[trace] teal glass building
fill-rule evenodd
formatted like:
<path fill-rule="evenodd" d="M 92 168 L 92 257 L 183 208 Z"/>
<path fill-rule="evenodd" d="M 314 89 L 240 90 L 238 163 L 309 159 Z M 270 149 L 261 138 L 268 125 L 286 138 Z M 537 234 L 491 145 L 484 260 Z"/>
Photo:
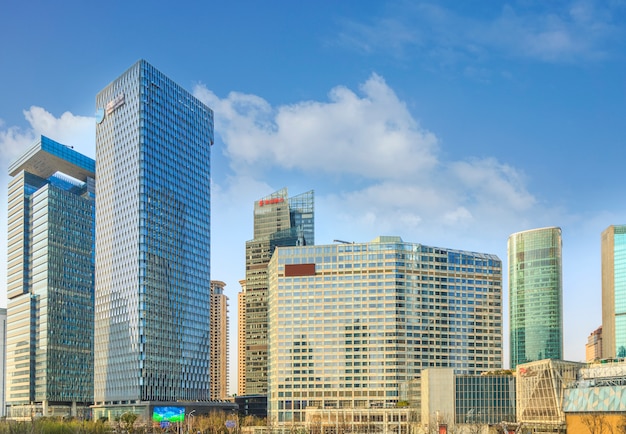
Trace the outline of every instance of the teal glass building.
<path fill-rule="evenodd" d="M 561 229 L 557 227 L 549 227 L 519 232 L 511 235 L 508 240 L 509 292 L 510 322 L 510 354 L 511 368 L 515 369 L 518 364 L 545 359 L 562 359 L 563 351 L 563 313 L 562 290 L 562 246 Z"/>
<path fill-rule="evenodd" d="M 602 288 L 602 358 L 626 358 L 626 225 L 611 225 L 603 232 L 601 238 Z"/>
<path fill-rule="evenodd" d="M 210 397 L 210 152 L 213 141 L 213 112 L 192 95 L 144 60 L 140 60 L 96 95 L 96 153 L 98 184 L 95 295 L 95 340 L 94 417 L 114 417 L 126 411 L 147 412 L 151 402 L 207 401 Z"/>
<path fill-rule="evenodd" d="M 93 401 L 94 283 L 95 161 L 42 135 L 30 148 L 9 167 L 8 221 L 7 318 L 6 343 L 6 392 L 7 416 L 11 419 L 30 419 L 34 416 L 54 417 L 71 415 L 77 417 L 86 416 Z"/>

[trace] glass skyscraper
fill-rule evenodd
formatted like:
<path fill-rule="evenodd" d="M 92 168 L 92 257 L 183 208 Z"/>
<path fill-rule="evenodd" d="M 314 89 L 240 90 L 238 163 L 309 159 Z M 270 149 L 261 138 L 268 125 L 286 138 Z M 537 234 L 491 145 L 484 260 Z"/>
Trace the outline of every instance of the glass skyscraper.
<path fill-rule="evenodd" d="M 459 374 L 475 374 L 502 367 L 502 261 L 495 255 L 432 247 L 402 241 L 401 237 L 379 237 L 367 243 L 287 247 L 277 248 L 268 266 L 269 282 L 269 326 L 268 379 L 269 419 L 280 424 L 303 424 L 307 408 L 332 409 L 363 409 L 395 407 L 398 403 L 401 384 L 418 377 L 426 368 L 449 367 Z"/>
<path fill-rule="evenodd" d="M 267 394 L 267 341 L 268 337 L 267 306 L 268 289 L 267 266 L 277 246 L 314 245 L 314 193 L 311 191 L 289 198 L 287 188 L 283 188 L 255 202 L 254 207 L 254 239 L 246 242 L 246 262 L 245 303 L 245 373 L 243 389 L 247 395 Z"/>
<path fill-rule="evenodd" d="M 210 149 L 213 142 L 213 113 L 208 107 L 144 60 L 140 60 L 97 95 L 96 153 L 98 184 L 95 295 L 95 417 L 114 416 L 128 410 L 135 411 L 147 402 L 208 400 L 210 391 Z"/>
<path fill-rule="evenodd" d="M 93 401 L 94 285 L 94 239 L 95 161 L 42 135 L 38 141 L 9 167 L 10 180 L 8 199 L 8 250 L 7 295 L 8 299 L 6 343 L 7 382 L 6 387 L 7 416 L 12 419 L 29 419 L 35 416 L 84 416 Z"/>
<path fill-rule="evenodd" d="M 601 242 L 602 279 L 602 358 L 626 357 L 626 225 L 611 225 L 602 233 Z"/>
<path fill-rule="evenodd" d="M 563 313 L 562 290 L 562 244 L 561 229 L 557 227 L 549 227 L 519 232 L 511 235 L 508 240 L 509 292 L 510 322 L 510 360 L 512 370 L 519 364 L 545 359 L 562 359 L 563 351 Z"/>

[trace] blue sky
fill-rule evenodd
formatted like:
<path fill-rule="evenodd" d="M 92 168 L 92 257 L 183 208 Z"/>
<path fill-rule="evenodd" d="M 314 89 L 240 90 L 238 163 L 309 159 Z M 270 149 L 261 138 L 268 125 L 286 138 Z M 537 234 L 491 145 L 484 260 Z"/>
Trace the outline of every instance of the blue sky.
<path fill-rule="evenodd" d="M 286 185 L 292 195 L 315 189 L 317 245 L 335 240 L 368 241 L 379 235 L 400 235 L 405 241 L 497 254 L 506 265 L 506 242 L 511 233 L 536 227 L 559 226 L 563 229 L 565 359 L 582 360 L 587 335 L 601 324 L 600 233 L 609 225 L 626 223 L 626 204 L 623 199 L 626 125 L 626 1 L 591 1 L 430 2 L 334 1 L 149 2 L 17 1 L 3 0 L 0 18 L 0 184 L 1 259 L 6 257 L 6 192 L 8 164 L 42 134 L 94 157 L 95 94 L 142 57 L 214 108 L 216 136 L 212 159 L 212 278 L 226 282 L 231 308 L 231 371 L 236 369 L 236 296 L 244 270 L 244 243 L 252 237 L 252 202 Z M 505 344 L 508 364 L 508 286 L 504 281 Z M 5 285 L 7 268 L 1 268 L 0 284 Z"/>

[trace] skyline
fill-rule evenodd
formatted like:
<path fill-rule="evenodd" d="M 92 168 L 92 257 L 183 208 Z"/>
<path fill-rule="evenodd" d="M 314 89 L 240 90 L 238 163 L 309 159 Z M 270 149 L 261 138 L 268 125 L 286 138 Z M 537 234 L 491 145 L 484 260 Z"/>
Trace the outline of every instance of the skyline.
<path fill-rule="evenodd" d="M 400 236 L 407 242 L 494 254 L 506 265 L 507 236 L 528 229 L 559 225 L 563 235 L 564 359 L 583 360 L 586 337 L 601 324 L 600 236 L 604 228 L 626 222 L 626 205 L 620 203 L 622 163 L 625 157 L 623 112 L 626 106 L 624 43 L 626 5 L 622 2 L 564 1 L 553 4 L 521 1 L 495 7 L 487 1 L 465 6 L 450 2 L 384 2 L 292 4 L 288 2 L 203 5 L 189 2 L 175 11 L 166 2 L 93 4 L 70 1 L 59 4 L 11 4 L 1 21 L 0 35 L 7 43 L 0 50 L 6 62 L 0 84 L 1 226 L 1 258 L 6 265 L 6 228 L 8 164 L 43 134 L 93 158 L 95 154 L 95 95 L 141 57 L 202 100 L 214 111 L 216 140 L 212 152 L 212 214 L 211 279 L 225 281 L 230 307 L 230 391 L 236 390 L 236 308 L 239 280 L 245 277 L 245 242 L 253 238 L 253 202 L 285 186 L 295 195 L 314 189 L 316 197 L 316 243 L 329 245 L 334 238 L 365 243 L 380 235 Z M 504 355 L 508 366 L 508 314 L 504 314 Z M 503 272 L 504 310 L 508 312 L 508 279 Z M 6 266 L 2 267 L 0 282 L 5 288 Z M 2 291 L 0 306 L 6 306 L 6 293 Z"/>

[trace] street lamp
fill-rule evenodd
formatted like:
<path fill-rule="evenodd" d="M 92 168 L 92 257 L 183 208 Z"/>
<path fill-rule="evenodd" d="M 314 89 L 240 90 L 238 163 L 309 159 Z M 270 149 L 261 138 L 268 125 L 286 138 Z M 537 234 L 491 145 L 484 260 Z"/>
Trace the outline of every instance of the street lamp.
<path fill-rule="evenodd" d="M 190 425 L 191 427 L 191 418 L 195 416 L 193 414 L 195 411 L 195 409 L 188 414 L 189 417 L 188 422 L 188 431 L 187 429 L 188 434 L 192 431 L 189 430 L 191 430 Z"/>

